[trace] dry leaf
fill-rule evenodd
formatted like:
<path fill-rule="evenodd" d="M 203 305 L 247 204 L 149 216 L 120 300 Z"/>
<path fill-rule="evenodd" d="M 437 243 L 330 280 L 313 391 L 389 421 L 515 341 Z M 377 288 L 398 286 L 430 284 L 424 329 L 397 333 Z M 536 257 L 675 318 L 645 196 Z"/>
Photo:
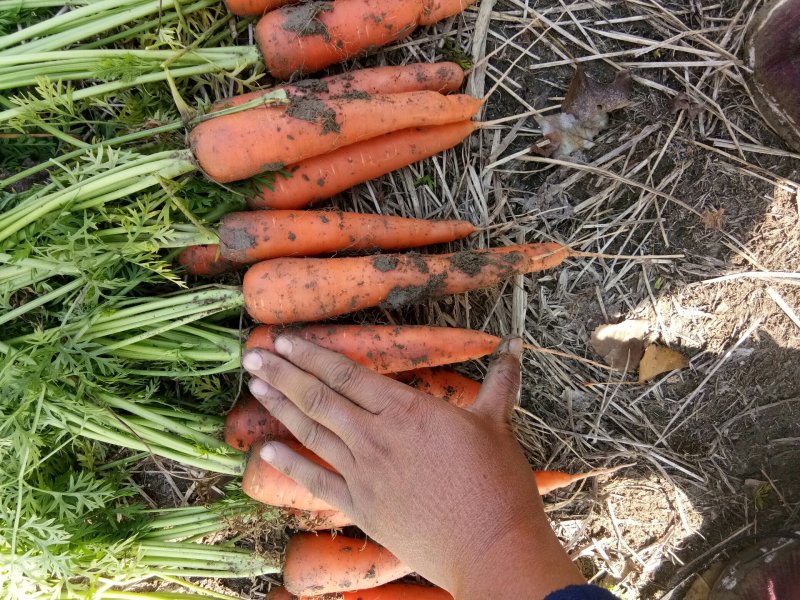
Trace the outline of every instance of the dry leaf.
<path fill-rule="evenodd" d="M 608 126 L 610 112 L 617 110 L 629 104 L 632 92 L 631 74 L 627 71 L 619 72 L 611 84 L 602 84 L 593 79 L 579 66 L 564 100 L 561 113 L 544 117 L 536 117 L 543 135 L 550 143 L 548 147 L 535 146 L 531 149 L 540 154 L 557 157 L 566 157 L 581 149 L 593 148 L 593 139 Z"/>
<path fill-rule="evenodd" d="M 654 344 L 647 347 L 641 360 L 639 367 L 639 382 L 644 383 L 662 374 L 675 370 L 687 368 L 689 364 L 688 358 L 678 352 L 664 346 Z"/>
<path fill-rule="evenodd" d="M 630 320 L 617 324 L 607 324 L 597 327 L 593 332 L 591 338 L 591 345 L 598 355 L 602 356 L 605 362 L 614 369 L 621 371 L 634 371 L 642 358 L 644 346 L 644 339 L 649 329 L 649 322 L 644 320 Z"/>
<path fill-rule="evenodd" d="M 672 100 L 671 107 L 671 112 L 674 114 L 686 109 L 689 118 L 695 118 L 706 109 L 702 103 L 685 93 L 680 93 Z"/>
<path fill-rule="evenodd" d="M 725 209 L 723 208 L 716 210 L 707 210 L 702 213 L 702 221 L 706 229 L 715 230 L 721 230 L 725 219 Z"/>

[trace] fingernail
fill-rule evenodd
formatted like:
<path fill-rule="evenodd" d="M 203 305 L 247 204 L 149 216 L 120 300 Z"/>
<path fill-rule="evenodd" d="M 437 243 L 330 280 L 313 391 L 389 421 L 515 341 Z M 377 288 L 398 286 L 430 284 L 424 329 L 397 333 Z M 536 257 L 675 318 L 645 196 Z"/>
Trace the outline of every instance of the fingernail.
<path fill-rule="evenodd" d="M 274 446 L 271 444 L 267 444 L 262 447 L 260 451 L 260 455 L 261 459 L 268 463 L 272 463 L 276 456 L 276 452 Z"/>
<path fill-rule="evenodd" d="M 520 358 L 522 354 L 523 350 L 523 341 L 520 337 L 515 337 L 509 340 L 508 347 L 508 352 L 516 358 Z"/>
<path fill-rule="evenodd" d="M 286 337 L 282 336 L 275 340 L 274 346 L 276 351 L 280 354 L 287 355 L 291 352 L 292 348 L 292 344 L 291 340 Z"/>
<path fill-rule="evenodd" d="M 255 396 L 259 396 L 263 397 L 269 394 L 270 390 L 270 386 L 265 382 L 259 379 L 251 379 L 249 383 L 249 389 Z"/>
<path fill-rule="evenodd" d="M 263 365 L 262 360 L 259 354 L 255 352 L 249 352 L 243 357 L 242 364 L 246 370 L 251 371 L 258 370 Z"/>

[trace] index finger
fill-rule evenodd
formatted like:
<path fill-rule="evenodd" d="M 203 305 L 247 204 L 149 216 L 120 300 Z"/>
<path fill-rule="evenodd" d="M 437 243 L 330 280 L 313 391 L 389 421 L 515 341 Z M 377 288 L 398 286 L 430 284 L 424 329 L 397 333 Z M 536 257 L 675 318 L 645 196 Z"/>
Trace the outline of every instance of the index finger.
<path fill-rule="evenodd" d="M 371 413 L 379 414 L 389 406 L 405 402 L 409 396 L 409 388 L 405 385 L 382 375 L 363 366 L 340 354 L 324 348 L 301 338 L 282 336 L 275 340 L 275 351 L 282 356 L 303 370 L 315 376 L 329 387 Z"/>

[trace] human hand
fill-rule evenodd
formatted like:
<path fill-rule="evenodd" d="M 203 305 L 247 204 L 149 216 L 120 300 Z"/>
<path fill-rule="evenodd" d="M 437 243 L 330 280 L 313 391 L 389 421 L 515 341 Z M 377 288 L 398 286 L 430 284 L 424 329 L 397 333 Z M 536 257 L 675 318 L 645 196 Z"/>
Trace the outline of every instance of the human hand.
<path fill-rule="evenodd" d="M 473 407 L 457 408 L 365 368 L 340 355 L 298 338 L 280 337 L 275 343 L 276 354 L 259 350 L 246 353 L 242 364 L 253 375 L 250 392 L 308 448 L 338 470 L 336 474 L 306 459 L 279 442 L 265 444 L 260 457 L 310 490 L 314 495 L 345 512 L 363 530 L 422 576 L 451 592 L 457 599 L 488 598 L 538 599 L 566 586 L 584 582 L 550 529 L 527 461 L 512 432 L 510 417 L 519 392 L 521 340 L 517 338 L 504 342 Z"/>

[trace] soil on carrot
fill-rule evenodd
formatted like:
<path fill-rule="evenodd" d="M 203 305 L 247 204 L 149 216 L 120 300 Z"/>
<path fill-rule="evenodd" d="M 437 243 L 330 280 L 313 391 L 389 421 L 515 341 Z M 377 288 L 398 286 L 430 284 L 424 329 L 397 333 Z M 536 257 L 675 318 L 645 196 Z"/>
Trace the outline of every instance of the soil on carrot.
<path fill-rule="evenodd" d="M 299 119 L 320 125 L 321 129 L 321 135 L 325 135 L 332 132 L 337 134 L 340 130 L 340 126 L 336 119 L 336 113 L 324 101 L 313 95 L 307 95 L 309 96 L 295 97 L 291 99 L 286 109 L 286 114 L 291 117 Z"/>
<path fill-rule="evenodd" d="M 285 18 L 282 27 L 285 30 L 296 34 L 302 37 L 322 36 L 326 41 L 330 41 L 329 31 L 323 22 L 318 19 L 319 15 L 333 10 L 333 4 L 330 2 L 312 2 L 283 8 Z"/>

